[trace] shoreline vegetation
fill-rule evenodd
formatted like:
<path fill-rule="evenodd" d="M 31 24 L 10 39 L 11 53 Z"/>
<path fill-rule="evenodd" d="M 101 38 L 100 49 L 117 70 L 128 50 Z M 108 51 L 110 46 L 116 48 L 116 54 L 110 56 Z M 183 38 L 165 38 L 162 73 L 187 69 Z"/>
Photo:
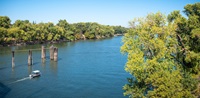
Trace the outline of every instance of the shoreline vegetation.
<path fill-rule="evenodd" d="M 123 36 L 127 31 L 129 29 L 121 26 L 118 26 L 102 25 L 95 22 L 82 22 L 70 24 L 65 19 L 63 20 L 59 20 L 57 24 L 53 24 L 52 22 L 44 23 L 40 22 L 42 23 L 29 22 L 29 20 L 16 20 L 12 25 L 10 18 L 7 16 L 0 16 L 0 47 L 13 46 L 31 45 L 34 44 L 54 43 L 67 42 L 80 40 L 95 39 L 102 39 L 117 36 Z"/>
<path fill-rule="evenodd" d="M 4 44 L 2 45 L 1 43 L 0 47 L 4 47 L 17 46 L 33 45 L 36 44 L 52 44 L 66 42 L 74 42 L 72 41 L 67 40 L 63 39 L 65 40 L 60 40 L 52 41 L 54 40 L 50 41 L 36 41 L 24 42 L 16 43 Z M 124 34 L 113 34 L 115 35 L 111 37 L 121 36 L 124 36 Z M 109 37 L 104 37 L 100 38 L 97 39 L 100 39 L 111 38 Z M 81 40 L 93 40 L 91 39 L 78 39 Z M 75 40 L 73 41 L 77 41 L 79 40 Z"/>

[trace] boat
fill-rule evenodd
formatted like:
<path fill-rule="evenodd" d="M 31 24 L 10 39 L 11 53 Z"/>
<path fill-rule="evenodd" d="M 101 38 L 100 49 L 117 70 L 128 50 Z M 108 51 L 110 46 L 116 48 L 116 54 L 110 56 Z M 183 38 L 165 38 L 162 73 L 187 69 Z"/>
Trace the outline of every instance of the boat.
<path fill-rule="evenodd" d="M 31 78 L 33 78 L 41 76 L 41 74 L 39 70 L 36 70 L 32 72 L 33 73 L 28 76 Z"/>

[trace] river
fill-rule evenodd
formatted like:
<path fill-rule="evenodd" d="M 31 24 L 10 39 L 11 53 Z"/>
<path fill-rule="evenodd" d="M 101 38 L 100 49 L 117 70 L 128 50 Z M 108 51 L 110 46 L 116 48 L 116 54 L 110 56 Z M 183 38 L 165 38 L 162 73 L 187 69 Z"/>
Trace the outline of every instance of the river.
<path fill-rule="evenodd" d="M 27 49 L 37 49 L 42 47 L 38 44 L 34 45 L 21 46 L 5 47 L 0 47 L 0 82 L 2 86 L 3 90 L 8 90 L 2 97 L 9 98 L 68 98 L 124 98 L 122 89 L 123 85 L 127 83 L 126 77 L 129 77 L 129 74 L 125 72 L 124 67 L 127 58 L 120 53 L 120 47 L 122 44 L 121 39 L 123 37 L 120 36 L 111 38 L 99 40 L 89 40 L 73 42 L 65 42 L 56 44 L 52 44 L 58 48 L 58 62 L 51 61 L 49 58 L 49 50 L 46 51 L 47 57 L 45 61 L 41 60 L 41 50 L 33 50 L 33 65 L 28 67 L 27 63 L 28 53 Z M 42 74 L 41 77 L 31 79 L 27 76 L 34 70 L 40 70 Z M 15 66 L 12 70 L 11 59 L 11 50 L 15 50 Z M 47 48 L 51 45 L 46 45 Z M 0 92 L 4 92 L 1 89 Z"/>

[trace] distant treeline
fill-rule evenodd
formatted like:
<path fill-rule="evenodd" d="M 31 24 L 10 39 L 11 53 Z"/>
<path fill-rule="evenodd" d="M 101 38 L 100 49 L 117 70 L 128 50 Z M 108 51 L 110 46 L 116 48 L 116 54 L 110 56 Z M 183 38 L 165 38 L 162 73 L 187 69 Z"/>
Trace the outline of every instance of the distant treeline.
<path fill-rule="evenodd" d="M 72 41 L 84 39 L 99 39 L 108 37 L 112 37 L 116 34 L 117 35 L 122 35 L 127 32 L 127 28 L 120 26 L 115 26 L 103 25 L 93 22 L 88 22 L 84 23 L 84 22 L 70 24 L 65 20 L 61 20 L 56 24 L 50 23 L 52 22 L 45 23 L 41 23 L 29 22 L 29 20 L 16 20 L 15 23 L 11 24 L 11 21 L 9 17 L 5 16 L 0 16 L 0 45 L 12 45 L 24 43 L 27 44 L 41 43 L 48 42 L 68 41 Z"/>

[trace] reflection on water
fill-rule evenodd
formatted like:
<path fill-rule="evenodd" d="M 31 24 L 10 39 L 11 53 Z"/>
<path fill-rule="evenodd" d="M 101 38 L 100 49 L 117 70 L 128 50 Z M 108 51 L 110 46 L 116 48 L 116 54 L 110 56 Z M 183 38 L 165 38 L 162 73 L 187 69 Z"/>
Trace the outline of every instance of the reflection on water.
<path fill-rule="evenodd" d="M 50 63 L 50 67 L 53 73 L 56 74 L 57 74 L 57 63 L 59 63 L 51 60 Z"/>
<path fill-rule="evenodd" d="M 41 59 L 42 65 L 45 65 L 46 59 Z"/>
<path fill-rule="evenodd" d="M 28 66 L 28 74 L 31 74 L 32 72 L 32 66 Z"/>

